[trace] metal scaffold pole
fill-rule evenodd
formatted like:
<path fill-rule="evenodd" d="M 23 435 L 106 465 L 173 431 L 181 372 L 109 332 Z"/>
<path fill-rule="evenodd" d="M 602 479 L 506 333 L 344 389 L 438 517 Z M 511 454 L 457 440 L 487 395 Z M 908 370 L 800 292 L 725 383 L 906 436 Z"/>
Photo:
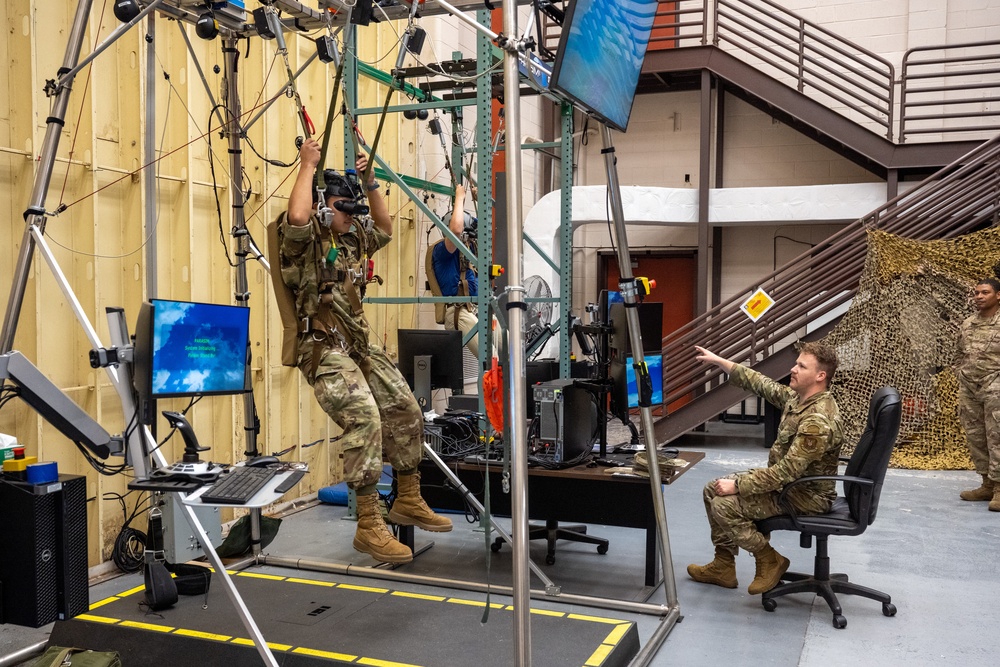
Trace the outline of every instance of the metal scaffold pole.
<path fill-rule="evenodd" d="M 503 73 L 505 104 L 505 166 L 508 183 L 507 192 L 507 241 L 509 250 L 508 287 L 509 362 L 505 381 L 508 386 L 511 447 L 513 468 L 511 493 L 513 546 L 514 633 L 516 664 L 523 667 L 531 664 L 530 599 L 530 576 L 528 547 L 527 484 L 528 473 L 526 432 L 519 426 L 526 422 L 525 369 L 524 341 L 522 334 L 526 306 L 523 285 L 521 163 L 520 94 L 520 76 L 516 45 L 512 41 L 518 33 L 516 0 L 503 0 L 503 31 L 506 36 Z"/>
<path fill-rule="evenodd" d="M 647 457 L 653 506 L 658 535 L 664 590 L 670 612 L 644 647 L 640 655 L 633 661 L 633 665 L 644 665 L 652 657 L 679 617 L 679 607 L 659 468 L 652 416 L 652 410 L 647 400 L 645 404 L 640 400 L 642 430 Z M 630 345 L 632 350 L 643 350 L 638 312 L 638 291 L 632 271 L 614 148 L 610 129 L 602 124 L 603 151 L 608 185 L 608 195 L 614 226 L 615 243 L 620 274 L 619 287 L 625 302 Z M 636 362 L 637 386 L 643 372 L 639 367 L 639 357 Z"/>

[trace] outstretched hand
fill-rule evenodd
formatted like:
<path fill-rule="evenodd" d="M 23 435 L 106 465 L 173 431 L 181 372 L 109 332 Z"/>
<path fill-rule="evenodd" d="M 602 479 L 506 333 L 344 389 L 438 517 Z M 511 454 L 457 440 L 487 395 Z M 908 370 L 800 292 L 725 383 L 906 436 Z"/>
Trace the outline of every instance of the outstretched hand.
<path fill-rule="evenodd" d="M 698 361 L 715 365 L 727 372 L 731 372 L 734 363 L 700 346 L 695 346 L 695 349 L 698 353 L 696 357 Z"/>

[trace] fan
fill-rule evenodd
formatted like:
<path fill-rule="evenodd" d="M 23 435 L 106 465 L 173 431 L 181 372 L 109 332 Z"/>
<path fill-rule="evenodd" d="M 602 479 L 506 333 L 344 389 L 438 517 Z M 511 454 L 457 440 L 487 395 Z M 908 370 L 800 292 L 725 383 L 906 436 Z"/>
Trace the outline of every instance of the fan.
<path fill-rule="evenodd" d="M 550 301 L 533 301 L 533 299 L 550 299 L 552 295 L 552 290 L 546 281 L 539 275 L 531 275 L 524 281 L 525 297 L 527 304 L 527 312 L 525 326 L 525 339 L 529 344 L 537 338 L 548 333 L 555 305 Z"/>

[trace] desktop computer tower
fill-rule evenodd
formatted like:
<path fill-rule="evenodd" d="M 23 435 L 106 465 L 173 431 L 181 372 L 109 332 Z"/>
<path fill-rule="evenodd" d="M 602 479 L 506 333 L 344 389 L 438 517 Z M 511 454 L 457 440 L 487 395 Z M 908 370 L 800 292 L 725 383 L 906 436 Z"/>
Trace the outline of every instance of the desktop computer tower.
<path fill-rule="evenodd" d="M 537 447 L 533 457 L 557 463 L 562 463 L 574 459 L 591 450 L 595 435 L 596 411 L 591 395 L 587 390 L 574 386 L 574 379 L 558 379 L 533 385 L 533 399 L 538 427 Z"/>
<path fill-rule="evenodd" d="M 8 537 L 0 541 L 0 594 L 2 601 L 0 622 L 36 627 L 58 620 L 66 620 L 89 609 L 86 497 L 86 477 L 61 475 L 56 483 L 39 485 L 7 480 L 0 481 L 0 521 Z"/>

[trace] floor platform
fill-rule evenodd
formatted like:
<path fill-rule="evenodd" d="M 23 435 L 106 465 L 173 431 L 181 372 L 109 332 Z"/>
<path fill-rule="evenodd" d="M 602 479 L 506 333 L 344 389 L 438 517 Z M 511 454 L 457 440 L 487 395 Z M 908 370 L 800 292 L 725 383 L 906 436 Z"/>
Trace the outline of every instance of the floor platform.
<path fill-rule="evenodd" d="M 282 667 L 317 666 L 334 664 L 394 667 L 461 665 L 474 645 L 477 667 L 505 667 L 515 662 L 512 635 L 514 615 L 508 598 L 492 597 L 488 622 L 481 623 L 487 603 L 478 599 L 404 592 L 367 584 L 352 576 L 350 583 L 309 576 L 265 574 L 252 570 L 231 573 L 239 592 Z M 260 658 L 217 576 L 207 595 L 184 596 L 171 608 L 155 612 L 146 609 L 141 586 L 93 603 L 87 613 L 54 626 L 49 643 L 98 650 L 117 650 L 129 667 L 172 665 L 258 664 Z M 536 664 L 605 667 L 627 665 L 640 646 L 635 622 L 601 616 L 532 608 L 532 656 Z"/>

